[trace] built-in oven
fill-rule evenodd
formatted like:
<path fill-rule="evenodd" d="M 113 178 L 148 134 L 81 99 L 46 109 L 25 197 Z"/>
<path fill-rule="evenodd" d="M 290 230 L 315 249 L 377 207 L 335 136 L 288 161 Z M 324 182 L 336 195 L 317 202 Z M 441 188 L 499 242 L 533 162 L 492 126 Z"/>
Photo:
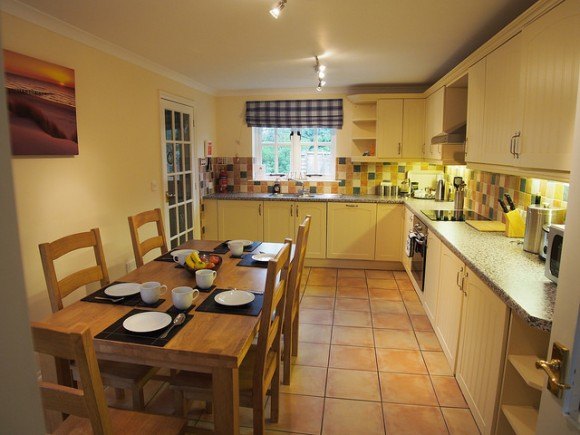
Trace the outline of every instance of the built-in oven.
<path fill-rule="evenodd" d="M 415 216 L 413 222 L 413 229 L 409 234 L 408 246 L 411 245 L 409 251 L 411 258 L 411 272 L 419 288 L 424 292 L 424 283 L 425 269 L 427 250 L 427 243 L 428 229 L 426 225 Z"/>

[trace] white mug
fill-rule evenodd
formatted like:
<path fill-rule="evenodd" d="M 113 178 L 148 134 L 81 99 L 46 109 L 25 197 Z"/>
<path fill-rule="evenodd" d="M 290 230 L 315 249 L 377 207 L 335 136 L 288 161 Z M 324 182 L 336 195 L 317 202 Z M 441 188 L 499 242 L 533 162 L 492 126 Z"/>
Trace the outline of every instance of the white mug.
<path fill-rule="evenodd" d="M 197 286 L 202 289 L 209 289 L 212 285 L 217 275 L 217 271 L 207 269 L 203 269 L 195 272 Z"/>
<path fill-rule="evenodd" d="M 183 267 L 186 259 L 193 251 L 192 249 L 181 249 L 183 250 L 178 250 L 174 251 L 173 256 L 173 260 L 177 263 L 179 263 Z"/>
<path fill-rule="evenodd" d="M 145 282 L 140 287 L 140 291 L 141 297 L 144 302 L 148 304 L 152 304 L 157 302 L 162 294 L 164 294 L 167 289 L 167 285 L 163 285 L 158 282 Z"/>
<path fill-rule="evenodd" d="M 172 298 L 173 304 L 177 309 L 184 310 L 190 307 L 192 303 L 199 295 L 199 290 L 190 287 L 184 286 L 173 288 L 172 293 Z"/>
<path fill-rule="evenodd" d="M 239 242 L 228 242 L 228 247 L 230 250 L 233 256 L 242 256 L 244 247 L 243 243 Z"/>

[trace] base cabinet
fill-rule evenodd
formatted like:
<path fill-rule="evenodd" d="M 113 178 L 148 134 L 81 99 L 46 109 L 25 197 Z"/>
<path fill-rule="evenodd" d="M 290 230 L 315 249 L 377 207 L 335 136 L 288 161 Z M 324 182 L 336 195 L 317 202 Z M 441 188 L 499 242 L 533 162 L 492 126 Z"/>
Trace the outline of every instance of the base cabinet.
<path fill-rule="evenodd" d="M 264 232 L 263 201 L 231 200 L 226 201 L 218 201 L 218 239 L 223 240 L 240 239 L 259 240 L 263 240 Z"/>
<path fill-rule="evenodd" d="M 306 255 L 307 258 L 315 258 L 319 259 L 326 258 L 326 203 L 283 201 L 266 201 L 264 204 L 264 241 L 280 243 L 287 237 L 295 241 L 299 225 L 303 222 L 307 215 L 311 215 L 311 224 Z"/>
<path fill-rule="evenodd" d="M 203 221 L 201 235 L 202 233 L 202 239 L 209 240 L 219 240 L 218 231 L 218 200 L 204 200 L 203 204 L 202 221 Z"/>
<path fill-rule="evenodd" d="M 456 373 L 457 380 L 480 430 L 484 435 L 494 433 L 494 428 L 498 413 L 499 391 L 505 357 L 509 310 L 499 297 L 468 268 L 465 274 L 461 332 Z"/>
<path fill-rule="evenodd" d="M 361 203 L 328 203 L 327 254 L 327 258 L 335 259 L 374 260 L 375 244 L 375 236 L 377 212 L 377 204 Z"/>
<path fill-rule="evenodd" d="M 408 235 L 412 231 L 413 227 L 413 223 L 414 215 L 409 209 L 405 208 L 404 216 L 403 231 L 403 236 L 401 256 L 403 265 L 408 274 L 411 275 L 411 258 L 406 255 L 406 246 Z"/>
<path fill-rule="evenodd" d="M 445 246 L 441 243 L 439 282 L 435 326 L 435 331 L 445 355 L 452 370 L 455 372 L 461 320 L 464 285 L 464 271 L 465 267 L 462 261 Z"/>
<path fill-rule="evenodd" d="M 374 260 L 381 261 L 400 261 L 402 249 L 403 232 L 404 206 L 392 204 L 377 204 L 377 211 L 376 236 L 375 256 Z"/>

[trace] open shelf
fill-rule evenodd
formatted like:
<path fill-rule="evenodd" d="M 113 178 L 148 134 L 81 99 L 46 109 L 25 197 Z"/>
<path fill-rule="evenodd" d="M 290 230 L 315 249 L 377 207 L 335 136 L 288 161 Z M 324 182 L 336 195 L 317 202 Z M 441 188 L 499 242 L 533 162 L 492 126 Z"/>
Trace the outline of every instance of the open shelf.
<path fill-rule="evenodd" d="M 538 357 L 534 355 L 509 355 L 508 360 L 524 380 L 528 386 L 541 392 L 546 382 L 546 376 L 544 372 L 535 368 L 535 363 Z"/>
<path fill-rule="evenodd" d="M 528 406 L 502 405 L 501 409 L 509 422 L 516 435 L 535 435 L 538 412 L 534 407 Z"/>

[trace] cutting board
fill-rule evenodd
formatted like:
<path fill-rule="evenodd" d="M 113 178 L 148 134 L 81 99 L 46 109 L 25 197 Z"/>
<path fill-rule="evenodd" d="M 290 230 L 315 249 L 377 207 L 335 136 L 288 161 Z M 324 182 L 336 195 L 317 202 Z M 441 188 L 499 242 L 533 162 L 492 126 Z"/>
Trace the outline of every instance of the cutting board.
<path fill-rule="evenodd" d="M 489 221 L 469 220 L 464 221 L 472 227 L 479 231 L 486 232 L 504 232 L 506 228 L 505 223 L 498 221 Z"/>

